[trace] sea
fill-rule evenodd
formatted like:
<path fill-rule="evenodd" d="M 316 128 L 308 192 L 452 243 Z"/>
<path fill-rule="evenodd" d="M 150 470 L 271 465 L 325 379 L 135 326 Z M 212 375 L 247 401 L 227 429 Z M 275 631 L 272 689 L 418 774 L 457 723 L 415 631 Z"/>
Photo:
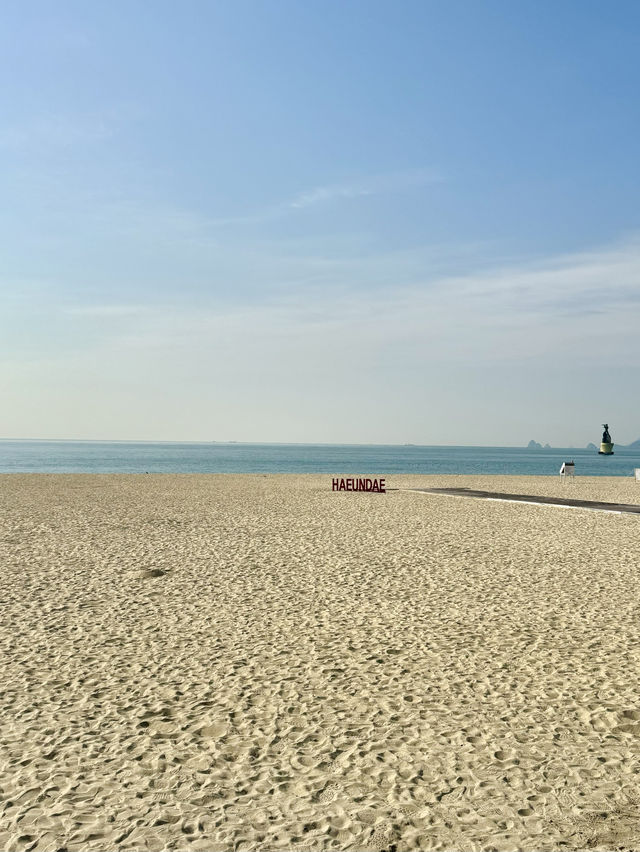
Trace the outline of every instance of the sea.
<path fill-rule="evenodd" d="M 634 468 L 640 468 L 640 449 L 615 448 L 614 455 L 605 457 L 592 450 L 572 448 L 537 449 L 505 447 L 387 445 L 298 444 L 213 442 L 208 443 L 0 440 L 0 473 L 281 473 L 315 473 L 369 476 L 388 476 L 394 474 L 443 474 L 558 475 L 562 462 L 574 460 L 576 476 L 634 476 Z"/>

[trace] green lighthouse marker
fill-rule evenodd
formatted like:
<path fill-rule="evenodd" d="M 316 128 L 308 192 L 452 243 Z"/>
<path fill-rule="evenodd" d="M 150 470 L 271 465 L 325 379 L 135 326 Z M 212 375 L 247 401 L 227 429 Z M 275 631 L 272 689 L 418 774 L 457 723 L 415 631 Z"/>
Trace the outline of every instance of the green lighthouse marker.
<path fill-rule="evenodd" d="M 613 449 L 614 443 L 611 441 L 611 437 L 608 430 L 608 424 L 603 424 L 604 430 L 600 447 L 599 454 L 602 455 L 613 455 Z"/>

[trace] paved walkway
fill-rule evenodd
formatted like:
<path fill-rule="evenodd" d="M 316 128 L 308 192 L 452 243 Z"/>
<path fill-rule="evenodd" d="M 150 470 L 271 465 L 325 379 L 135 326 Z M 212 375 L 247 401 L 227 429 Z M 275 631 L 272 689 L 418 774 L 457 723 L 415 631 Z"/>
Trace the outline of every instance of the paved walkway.
<path fill-rule="evenodd" d="M 401 489 L 406 490 L 460 497 L 466 497 L 513 502 L 520 502 L 547 505 L 561 506 L 611 512 L 640 514 L 640 505 L 632 504 L 613 503 L 534 495 L 512 494 L 469 489 L 460 487 L 456 488 L 421 488 Z"/>

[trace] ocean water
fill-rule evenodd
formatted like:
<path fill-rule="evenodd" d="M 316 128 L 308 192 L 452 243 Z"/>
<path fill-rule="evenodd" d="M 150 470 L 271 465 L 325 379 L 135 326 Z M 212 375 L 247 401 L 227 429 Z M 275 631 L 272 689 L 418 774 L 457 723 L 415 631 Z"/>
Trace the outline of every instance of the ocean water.
<path fill-rule="evenodd" d="M 395 474 L 474 474 L 557 475 L 563 461 L 575 460 L 576 475 L 632 476 L 635 468 L 640 468 L 640 450 L 615 449 L 613 457 L 601 457 L 594 451 L 573 448 L 542 450 L 506 447 L 484 447 L 368 445 L 206 443 L 28 441 L 0 440 L 0 473 L 314 473 L 380 476 Z"/>

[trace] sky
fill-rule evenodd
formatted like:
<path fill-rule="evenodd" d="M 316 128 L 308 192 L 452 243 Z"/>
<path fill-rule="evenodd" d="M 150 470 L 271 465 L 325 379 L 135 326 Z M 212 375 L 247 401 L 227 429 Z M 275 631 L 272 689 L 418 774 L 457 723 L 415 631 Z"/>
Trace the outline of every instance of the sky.
<path fill-rule="evenodd" d="M 48 2 L 3 3 L 0 34 L 0 438 L 452 444 L 522 446 L 532 439 L 557 447 L 599 442 L 605 420 L 619 445 L 639 438 L 638 368 L 640 363 L 640 4 L 633 0 L 401 0 L 231 0 Z"/>

